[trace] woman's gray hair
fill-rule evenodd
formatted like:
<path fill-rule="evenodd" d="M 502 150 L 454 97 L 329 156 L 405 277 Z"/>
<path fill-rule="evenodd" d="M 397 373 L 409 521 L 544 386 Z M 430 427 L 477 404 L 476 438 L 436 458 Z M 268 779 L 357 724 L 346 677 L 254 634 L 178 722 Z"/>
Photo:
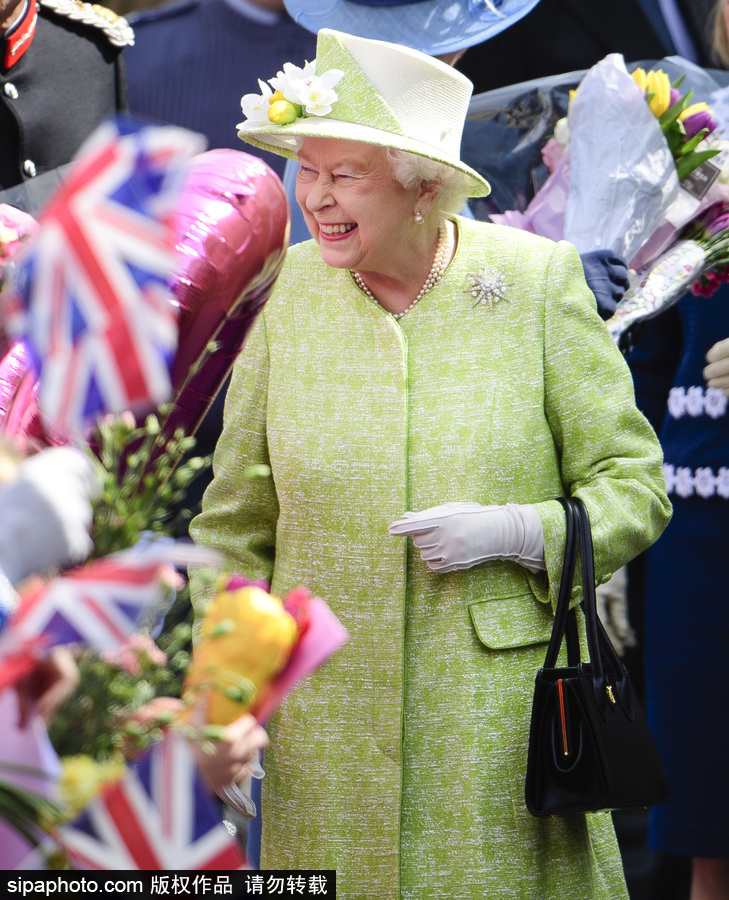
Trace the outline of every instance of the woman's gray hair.
<path fill-rule="evenodd" d="M 438 161 L 394 148 L 386 148 L 386 153 L 391 163 L 395 178 L 407 189 L 418 187 L 434 186 L 437 190 L 437 198 L 434 205 L 437 210 L 444 213 L 460 213 L 470 196 L 470 179 L 466 174 Z"/>

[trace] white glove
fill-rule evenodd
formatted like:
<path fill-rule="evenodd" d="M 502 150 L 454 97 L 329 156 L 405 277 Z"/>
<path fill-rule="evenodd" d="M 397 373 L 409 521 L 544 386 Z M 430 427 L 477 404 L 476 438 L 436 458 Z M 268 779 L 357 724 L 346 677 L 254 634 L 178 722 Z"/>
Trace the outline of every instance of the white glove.
<path fill-rule="evenodd" d="M 68 447 L 59 447 L 43 451 L 28 458 L 19 467 L 17 480 L 0 491 L 0 565 L 14 586 L 33 572 L 41 572 L 53 566 L 80 562 L 87 557 L 93 546 L 88 532 L 93 516 L 91 500 L 101 485 L 92 462 L 84 452 Z"/>
<path fill-rule="evenodd" d="M 472 502 L 456 502 L 434 507 L 418 513 L 406 512 L 402 518 L 389 526 L 389 533 L 400 536 L 412 535 L 414 545 L 420 549 L 422 558 L 431 570 L 443 573 L 466 569 L 483 562 L 494 560 L 512 560 L 533 571 L 545 570 L 543 530 L 540 517 L 532 505 L 483 506 Z"/>
<path fill-rule="evenodd" d="M 704 368 L 703 374 L 709 388 L 715 388 L 721 390 L 727 396 L 729 396 L 729 337 L 714 344 L 709 350 L 706 355 L 706 359 L 709 365 Z"/>

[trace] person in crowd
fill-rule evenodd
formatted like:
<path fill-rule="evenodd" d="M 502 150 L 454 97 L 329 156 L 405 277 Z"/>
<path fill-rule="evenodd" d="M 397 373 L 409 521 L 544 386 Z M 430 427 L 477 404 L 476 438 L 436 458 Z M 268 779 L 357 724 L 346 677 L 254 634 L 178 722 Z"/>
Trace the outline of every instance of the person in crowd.
<path fill-rule="evenodd" d="M 525 808 L 523 792 L 534 676 L 544 659 L 564 549 L 563 493 L 581 495 L 592 515 L 597 572 L 600 582 L 657 538 L 670 517 L 656 436 L 635 406 L 629 370 L 599 318 L 573 246 L 456 215 L 467 196 L 488 193 L 487 181 L 460 161 L 460 140 L 472 84 L 452 67 L 410 48 L 324 29 L 318 35 L 315 77 L 309 76 L 299 107 L 247 97 L 240 137 L 299 160 L 297 196 L 314 239 L 291 248 L 276 286 L 235 365 L 211 485 L 190 531 L 197 542 L 220 550 L 234 570 L 269 582 L 278 596 L 301 582 L 325 599 L 350 633 L 349 644 L 286 697 L 268 724 L 261 866 L 280 869 L 335 868 L 341 897 L 484 898 L 512 893 L 545 899 L 627 897 L 610 814 L 534 819 Z M 250 480 L 243 473 L 252 464 L 270 465 L 272 479 Z M 193 572 L 194 602 L 205 602 L 205 590 Z"/>
<path fill-rule="evenodd" d="M 476 93 L 536 78 L 587 69 L 611 52 L 621 53 L 627 62 L 658 59 L 675 54 L 703 66 L 712 66 L 711 31 L 707 25 L 714 0 L 591 0 L 589 7 L 578 0 L 542 0 L 533 13 L 483 47 L 474 47 L 457 65 L 474 83 Z"/>
<path fill-rule="evenodd" d="M 667 488 L 674 507 L 674 518 L 659 541 L 645 553 L 645 617 L 643 628 L 647 714 L 672 788 L 669 801 L 651 810 L 649 844 L 660 853 L 692 858 L 690 900 L 716 900 L 729 896 L 729 829 L 725 812 L 729 791 L 724 755 L 729 729 L 726 704 L 715 688 L 729 631 L 722 549 L 727 535 L 729 488 L 729 417 L 726 393 L 727 344 L 716 339 L 729 333 L 729 313 L 725 298 L 687 295 L 677 305 L 645 325 L 628 359 L 634 378 L 638 405 L 652 421 L 664 450 Z"/>
<path fill-rule="evenodd" d="M 667 488 L 674 507 L 674 518 L 658 542 L 645 553 L 645 613 L 644 630 L 646 702 L 649 720 L 670 781 L 670 801 L 651 810 L 649 840 L 655 850 L 691 859 L 690 900 L 716 900 L 729 896 L 729 828 L 726 815 L 729 787 L 723 753 L 729 736 L 729 709 L 715 688 L 729 635 L 729 618 L 724 601 L 726 594 L 722 550 L 727 538 L 729 487 L 729 378 L 729 316 L 726 285 L 710 297 L 687 294 L 676 306 L 645 324 L 628 359 L 635 380 L 637 401 L 657 430 L 664 452 Z M 716 5 L 716 25 L 724 29 L 725 0 Z"/>
<path fill-rule="evenodd" d="M 36 453 L 20 461 L 0 488 L 0 631 L 19 602 L 15 589 L 31 575 L 83 562 L 93 547 L 89 532 L 93 518 L 92 502 L 100 487 L 97 471 L 87 453 L 71 447 L 57 447 Z M 0 692 L 0 711 L 8 727 L 30 728 L 36 712 L 48 723 L 78 684 L 78 671 L 71 649 L 57 646 L 39 660 L 35 668 L 18 684 L 15 697 L 11 691 Z M 251 715 L 243 715 L 226 727 L 224 738 L 205 747 L 193 743 L 196 760 L 210 788 L 214 790 L 245 777 L 251 764 L 268 742 L 267 734 Z M 164 712 L 184 712 L 184 705 L 179 699 L 163 697 L 149 703 L 133 717 L 140 726 Z M 206 721 L 203 707 L 194 710 L 188 720 L 190 727 L 201 727 Z M 13 450 L 9 447 L 3 458 Z"/>
<path fill-rule="evenodd" d="M 190 129 L 204 135 L 210 149 L 224 148 L 241 149 L 234 127 L 240 113 L 241 86 L 255 84 L 260 73 L 277 64 L 280 59 L 297 58 L 314 59 L 315 37 L 287 16 L 283 0 L 178 0 L 129 15 L 136 42 L 125 50 L 130 112 L 136 115 Z M 251 147 L 248 151 L 264 159 L 280 176 L 285 162 L 274 154 Z"/>
<path fill-rule="evenodd" d="M 133 41 L 132 32 L 124 18 L 101 6 L 88 4 L 81 7 L 72 0 L 0 0 L 0 191 L 27 182 L 68 163 L 86 138 L 109 114 L 126 109 L 126 93 L 122 49 Z"/>
<path fill-rule="evenodd" d="M 716 4 L 713 11 L 713 17 L 711 20 L 713 40 L 713 59 L 725 67 L 729 67 L 729 4 L 724 0 L 720 0 Z"/>

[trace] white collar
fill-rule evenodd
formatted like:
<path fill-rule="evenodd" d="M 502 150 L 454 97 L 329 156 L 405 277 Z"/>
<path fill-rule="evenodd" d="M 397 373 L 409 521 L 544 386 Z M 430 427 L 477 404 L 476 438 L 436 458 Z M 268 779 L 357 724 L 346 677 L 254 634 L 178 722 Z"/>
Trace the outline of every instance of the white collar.
<path fill-rule="evenodd" d="M 284 18 L 283 14 L 267 10 L 257 5 L 251 0 L 224 0 L 228 5 L 248 18 L 262 25 L 275 25 Z"/>

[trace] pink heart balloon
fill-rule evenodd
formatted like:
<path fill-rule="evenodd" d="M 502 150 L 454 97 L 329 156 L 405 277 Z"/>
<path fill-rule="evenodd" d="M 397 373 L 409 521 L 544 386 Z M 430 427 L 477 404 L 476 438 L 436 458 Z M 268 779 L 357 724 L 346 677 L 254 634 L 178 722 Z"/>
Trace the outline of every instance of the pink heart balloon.
<path fill-rule="evenodd" d="M 65 443 L 63 438 L 51 434 L 46 428 L 40 413 L 38 393 L 39 389 L 39 382 L 29 349 L 23 341 L 19 341 L 12 345 L 0 361 L 0 434 L 15 443 L 19 450 L 26 454 L 51 446 Z"/>
<path fill-rule="evenodd" d="M 167 434 L 182 426 L 187 434 L 193 434 L 226 378 L 252 324 L 268 298 L 283 263 L 289 242 L 290 218 L 288 202 L 281 180 L 263 161 L 245 152 L 229 149 L 215 149 L 193 158 L 172 220 L 177 237 L 179 268 L 172 279 L 172 295 L 180 307 L 178 348 L 172 371 L 174 398 L 172 409 L 164 421 Z"/>

